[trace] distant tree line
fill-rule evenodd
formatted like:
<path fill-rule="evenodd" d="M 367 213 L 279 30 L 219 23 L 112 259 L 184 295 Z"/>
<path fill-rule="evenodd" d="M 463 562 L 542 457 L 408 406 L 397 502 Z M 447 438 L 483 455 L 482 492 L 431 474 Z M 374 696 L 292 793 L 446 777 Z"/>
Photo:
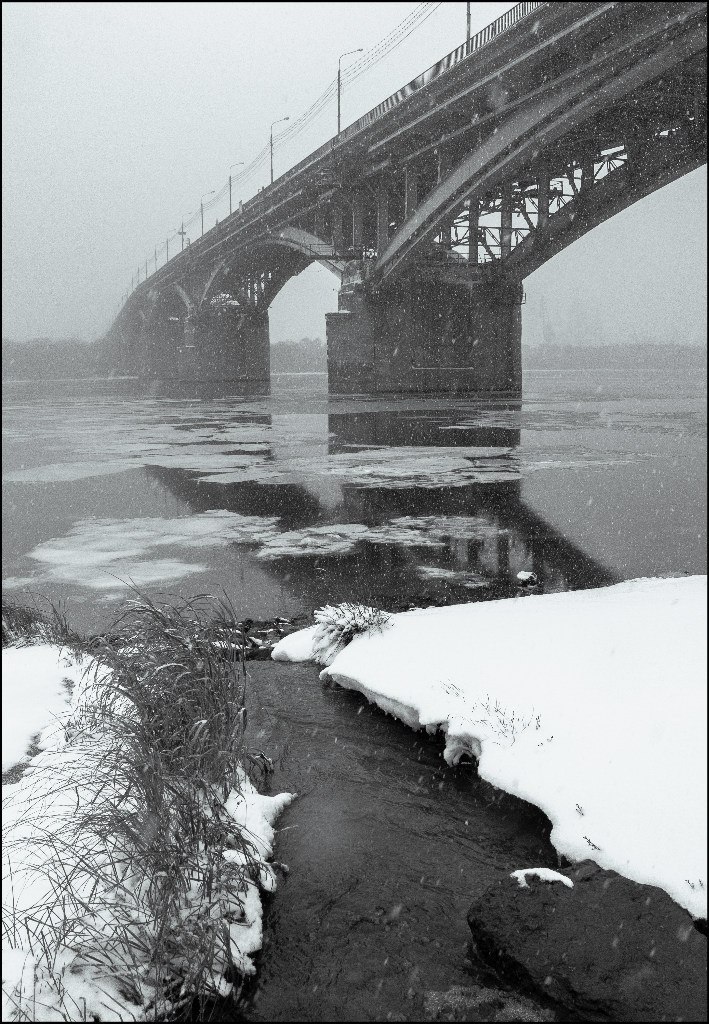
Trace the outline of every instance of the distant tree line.
<path fill-rule="evenodd" d="M 271 345 L 270 354 L 271 371 L 275 373 L 282 372 L 327 372 L 326 343 L 321 339 L 305 337 L 297 341 L 288 340 L 277 342 Z"/>
<path fill-rule="evenodd" d="M 2 338 L 2 379 L 17 379 L 48 380 L 60 378 L 84 378 L 110 376 L 113 372 L 113 361 L 112 354 L 105 345 L 99 342 L 88 343 L 77 338 L 59 339 L 39 337 L 20 344 L 7 338 Z"/>
<path fill-rule="evenodd" d="M 669 371 L 673 369 L 707 369 L 707 350 L 705 346 L 646 343 L 587 346 L 577 345 L 542 344 L 537 346 L 523 346 L 523 366 L 529 369 L 661 369 Z"/>
<path fill-rule="evenodd" d="M 607 368 L 630 369 L 707 369 L 707 351 L 706 346 L 639 343 L 592 346 L 549 344 L 523 347 L 523 365 L 529 369 L 602 369 Z M 54 339 L 44 337 L 18 343 L 6 338 L 2 339 L 2 379 L 49 380 L 59 378 L 82 378 L 115 376 L 119 372 L 115 354 L 105 341 L 88 343 L 76 338 Z M 298 340 L 284 340 L 271 345 L 271 369 L 273 373 L 327 372 L 326 344 L 322 339 L 305 337 Z"/>

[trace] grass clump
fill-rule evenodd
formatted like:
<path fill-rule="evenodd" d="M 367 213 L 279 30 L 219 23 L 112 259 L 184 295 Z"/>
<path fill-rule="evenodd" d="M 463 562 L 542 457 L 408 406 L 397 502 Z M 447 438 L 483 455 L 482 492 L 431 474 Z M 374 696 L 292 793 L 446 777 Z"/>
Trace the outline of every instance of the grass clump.
<path fill-rule="evenodd" d="M 83 650 L 86 645 L 85 640 L 70 627 L 62 604 L 54 605 L 35 596 L 33 606 L 16 604 L 2 596 L 2 647 L 15 646 L 20 647 L 41 644 L 55 644 L 73 651 Z M 46 610 L 42 611 L 39 604 L 45 604 Z"/>
<path fill-rule="evenodd" d="M 313 641 L 313 658 L 319 665 L 329 665 L 337 654 L 357 635 L 381 631 L 389 625 L 392 619 L 390 614 L 376 608 L 360 604 L 346 602 L 334 606 L 328 605 L 315 611 L 314 616 L 317 628 Z"/>
<path fill-rule="evenodd" d="M 274 888 L 273 873 L 266 861 L 270 844 L 246 828 L 245 797 L 255 793 L 247 772 L 249 757 L 245 744 L 246 680 L 243 644 L 233 642 L 235 619 L 229 606 L 204 597 L 175 606 L 133 600 L 111 634 L 82 643 L 86 669 L 68 717 L 58 725 L 55 748 L 38 756 L 13 795 L 5 852 L 12 901 L 3 926 L 6 945 L 26 958 L 33 981 L 3 993 L 14 1020 L 176 1019 L 189 1013 L 200 1018 L 209 998 L 238 996 L 244 976 L 254 970 L 248 955 L 260 945 L 258 888 Z"/>

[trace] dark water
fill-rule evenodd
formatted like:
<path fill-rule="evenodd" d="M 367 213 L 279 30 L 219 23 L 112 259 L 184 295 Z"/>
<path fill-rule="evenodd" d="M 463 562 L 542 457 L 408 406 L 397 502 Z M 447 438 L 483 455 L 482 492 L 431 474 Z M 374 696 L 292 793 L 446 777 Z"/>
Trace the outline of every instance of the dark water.
<path fill-rule="evenodd" d="M 480 966 L 468 959 L 467 907 L 501 874 L 525 866 L 557 866 L 557 858 L 548 841 L 548 824 L 540 811 L 496 791 L 478 779 L 470 765 L 451 770 L 442 762 L 440 740 L 407 729 L 352 692 L 322 686 L 313 667 L 254 664 L 248 715 L 252 743 L 267 750 L 277 763 L 271 789 L 296 791 L 300 796 L 279 821 L 276 857 L 290 866 L 266 912 L 264 950 L 247 1020 L 426 1020 L 426 994 L 477 983 Z"/>
<path fill-rule="evenodd" d="M 461 602 L 515 594 L 515 573 L 533 568 L 547 591 L 603 584 L 634 576 L 706 571 L 705 509 L 706 379 L 649 372 L 598 371 L 578 373 L 527 373 L 524 401 L 514 404 L 445 398 L 328 399 L 321 375 L 276 377 L 271 397 L 148 397 L 131 381 L 8 385 L 4 387 L 3 585 L 6 594 L 22 601 L 30 594 L 65 600 L 75 624 L 90 630 L 110 621 L 130 579 L 148 594 L 164 591 L 186 595 L 227 590 L 238 611 L 255 619 L 306 612 L 329 601 L 362 600 L 393 608 L 414 604 Z"/>

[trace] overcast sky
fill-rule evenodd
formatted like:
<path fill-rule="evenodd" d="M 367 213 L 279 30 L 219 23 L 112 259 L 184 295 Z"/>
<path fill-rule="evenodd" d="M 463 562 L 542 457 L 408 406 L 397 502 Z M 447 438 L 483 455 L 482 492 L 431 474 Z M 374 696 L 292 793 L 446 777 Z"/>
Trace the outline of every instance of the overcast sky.
<path fill-rule="evenodd" d="M 3 3 L 3 335 L 21 339 L 35 335 L 97 337 L 108 327 L 136 268 L 197 209 L 203 194 L 220 189 L 236 161 L 250 161 L 267 144 L 270 122 L 287 115 L 294 121 L 334 80 L 339 54 L 359 46 L 368 51 L 413 12 L 415 3 L 7 3 Z M 705 336 L 706 278 L 706 171 L 705 167 L 655 194 L 591 233 L 534 274 L 526 283 L 525 341 L 539 341 L 542 295 L 547 317 L 563 331 L 569 324 L 603 340 L 622 343 L 649 332 L 662 340 L 701 342 Z M 347 124 L 461 43 L 465 33 L 465 2 L 443 2 L 419 28 L 343 92 L 343 124 Z M 324 310 L 336 308 L 336 281 L 322 268 L 311 268 L 285 288 L 271 310 L 272 339 L 324 334 Z M 336 109 L 332 99 L 307 129 L 276 149 L 276 176 L 335 133 Z M 234 190 L 234 200 L 247 198 L 268 181 L 268 161 Z M 513 6 L 506 3 L 474 3 L 473 31 Z M 227 198 L 207 215 L 206 228 L 229 211 Z"/>

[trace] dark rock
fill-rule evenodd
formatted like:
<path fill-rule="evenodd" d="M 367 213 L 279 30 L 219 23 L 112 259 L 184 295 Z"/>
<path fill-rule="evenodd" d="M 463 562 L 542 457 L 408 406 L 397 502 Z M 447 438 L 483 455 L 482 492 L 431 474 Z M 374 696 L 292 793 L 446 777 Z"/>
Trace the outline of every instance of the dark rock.
<path fill-rule="evenodd" d="M 707 1021 L 707 943 L 690 918 L 663 890 L 635 883 L 588 860 L 561 872 L 574 881 L 573 888 L 528 877 L 528 888 L 521 888 L 515 879 L 505 876 L 471 907 L 468 916 L 475 952 L 500 980 L 565 1011 L 565 1019 L 601 1021 Z"/>

